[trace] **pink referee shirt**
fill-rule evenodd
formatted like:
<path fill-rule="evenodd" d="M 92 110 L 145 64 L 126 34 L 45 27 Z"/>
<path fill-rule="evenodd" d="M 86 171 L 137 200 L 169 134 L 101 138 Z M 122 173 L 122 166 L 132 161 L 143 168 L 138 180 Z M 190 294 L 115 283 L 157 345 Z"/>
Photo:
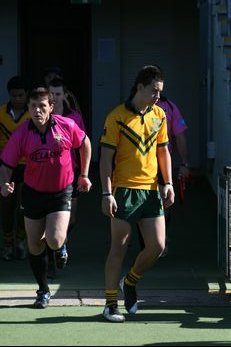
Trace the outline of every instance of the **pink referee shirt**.
<path fill-rule="evenodd" d="M 169 141 L 169 149 L 170 153 L 172 153 L 173 147 L 173 140 L 176 135 L 179 134 L 184 131 L 188 128 L 178 108 L 173 102 L 164 100 L 160 100 L 155 104 L 158 106 L 162 108 L 165 112 L 167 120 L 168 133 Z"/>
<path fill-rule="evenodd" d="M 80 112 L 71 110 L 71 112 L 64 115 L 63 116 L 63 117 L 67 117 L 73 119 L 78 126 L 79 126 L 79 128 L 86 132 L 85 126 L 83 120 L 82 116 Z"/>
<path fill-rule="evenodd" d="M 52 115 L 50 119 L 50 124 L 45 134 L 40 133 L 31 120 L 26 121 L 14 131 L 1 154 L 0 158 L 5 165 L 11 168 L 15 168 L 21 157 L 25 157 L 26 165 L 24 176 L 24 182 L 33 189 L 40 192 L 57 192 L 62 190 L 72 183 L 74 176 L 71 153 L 71 149 L 80 147 L 86 135 L 72 119 L 63 117 L 58 115 Z"/>

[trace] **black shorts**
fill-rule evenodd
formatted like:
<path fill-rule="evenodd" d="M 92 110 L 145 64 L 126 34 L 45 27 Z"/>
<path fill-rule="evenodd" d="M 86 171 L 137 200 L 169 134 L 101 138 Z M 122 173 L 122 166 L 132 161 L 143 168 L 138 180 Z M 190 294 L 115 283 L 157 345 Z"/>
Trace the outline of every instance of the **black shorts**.
<path fill-rule="evenodd" d="M 73 188 L 72 185 L 70 185 L 62 191 L 51 193 L 45 193 L 36 191 L 28 186 L 29 185 L 24 184 L 22 190 L 22 203 L 21 203 L 23 211 L 25 217 L 32 219 L 40 219 L 51 213 L 59 211 L 71 211 L 71 200 Z"/>

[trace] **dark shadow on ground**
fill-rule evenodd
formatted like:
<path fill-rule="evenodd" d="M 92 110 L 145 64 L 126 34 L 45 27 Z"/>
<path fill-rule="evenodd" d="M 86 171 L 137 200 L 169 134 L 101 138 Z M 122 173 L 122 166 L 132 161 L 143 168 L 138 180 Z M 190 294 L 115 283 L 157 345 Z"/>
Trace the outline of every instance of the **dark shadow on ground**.
<path fill-rule="evenodd" d="M 150 309 L 146 312 L 144 310 L 140 311 L 135 315 L 130 315 L 125 313 L 126 320 L 126 324 L 137 322 L 137 324 L 153 324 L 153 326 L 160 324 L 164 324 L 175 323 L 180 324 L 179 328 L 202 329 L 231 329 L 231 314 L 229 309 L 222 308 L 222 309 L 207 308 L 199 307 L 201 308 L 183 307 L 178 307 L 166 308 L 166 312 L 164 308 L 159 309 L 158 307 Z M 28 320 L 10 321 L 9 319 L 5 321 L 2 319 L 0 323 L 1 325 L 8 324 L 15 324 L 19 325 L 28 324 L 60 324 L 70 322 L 105 322 L 105 321 L 101 313 L 101 308 L 99 308 L 100 314 L 96 315 L 82 316 L 78 316 L 78 309 L 76 309 L 76 316 L 69 316 L 65 315 L 52 317 L 47 316 L 45 317 L 39 317 L 32 321 Z M 30 310 L 31 306 L 26 307 Z M 49 311 L 47 310 L 47 314 L 49 315 Z M 21 306 L 19 309 L 25 307 Z M 8 309 L 12 309 L 14 307 Z"/>

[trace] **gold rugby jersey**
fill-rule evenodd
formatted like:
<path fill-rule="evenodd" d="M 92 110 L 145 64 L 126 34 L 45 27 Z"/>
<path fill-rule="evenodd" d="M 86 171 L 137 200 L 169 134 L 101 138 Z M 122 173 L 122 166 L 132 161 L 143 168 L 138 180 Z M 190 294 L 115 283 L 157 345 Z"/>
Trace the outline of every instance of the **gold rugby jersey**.
<path fill-rule="evenodd" d="M 149 108 L 146 113 L 142 115 L 134 110 L 128 102 L 118 106 L 110 112 L 106 119 L 104 127 L 104 132 L 100 140 L 101 146 L 107 146 L 115 149 L 115 165 L 112 182 L 113 187 L 122 187 L 140 189 L 146 189 L 157 190 L 157 161 L 156 152 L 157 146 L 163 146 L 168 145 L 168 141 L 166 117 L 164 111 L 159 107 L 155 105 Z"/>
<path fill-rule="evenodd" d="M 21 116 L 16 120 L 14 119 L 10 113 L 10 103 L 0 106 L 0 152 L 1 152 L 14 130 L 22 123 L 27 119 L 31 118 L 29 112 L 27 111 L 21 114 Z M 23 160 L 19 162 L 21 163 L 25 162 Z"/>

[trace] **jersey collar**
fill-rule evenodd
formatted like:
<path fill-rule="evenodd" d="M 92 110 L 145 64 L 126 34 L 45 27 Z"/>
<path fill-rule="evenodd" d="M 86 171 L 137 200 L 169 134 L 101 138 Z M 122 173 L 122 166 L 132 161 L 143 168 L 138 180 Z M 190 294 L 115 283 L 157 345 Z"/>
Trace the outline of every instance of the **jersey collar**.
<path fill-rule="evenodd" d="M 47 127 L 46 132 L 48 131 L 58 123 L 56 121 L 52 116 L 51 114 L 50 116 Z M 29 130 L 33 130 L 39 133 L 39 130 L 38 129 L 33 122 L 33 121 L 31 118 L 29 121 L 28 128 Z"/>

